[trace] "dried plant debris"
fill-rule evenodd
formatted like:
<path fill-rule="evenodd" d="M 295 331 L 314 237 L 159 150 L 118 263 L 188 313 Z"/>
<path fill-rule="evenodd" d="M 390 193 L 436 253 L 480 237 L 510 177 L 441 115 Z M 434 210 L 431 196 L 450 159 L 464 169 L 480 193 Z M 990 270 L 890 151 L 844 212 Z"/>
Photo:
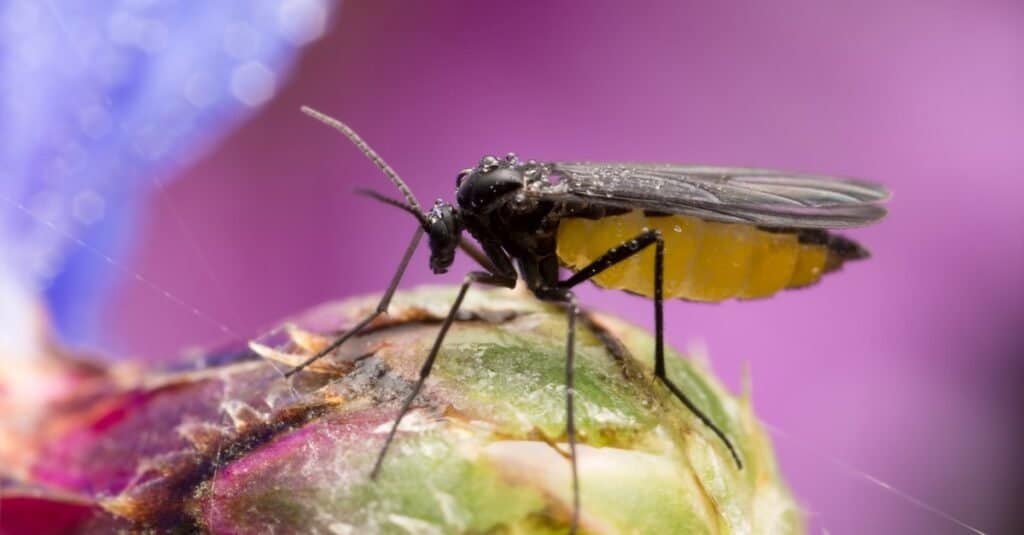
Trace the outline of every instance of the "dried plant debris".
<path fill-rule="evenodd" d="M 293 380 L 282 379 L 282 372 L 319 350 L 375 304 L 372 298 L 320 306 L 233 354 L 208 355 L 194 364 L 156 370 L 115 368 L 92 372 L 84 389 L 70 388 L 32 415 L 38 425 L 0 430 L 14 438 L 0 452 L 3 470 L 0 532 L 82 532 L 149 530 L 154 532 L 392 534 L 502 533 L 565 533 L 573 497 L 565 437 L 564 375 L 564 311 L 508 290 L 470 292 L 462 316 L 448 335 L 431 378 L 406 420 L 376 482 L 367 476 L 399 404 L 408 393 L 455 291 L 450 288 L 425 288 L 396 295 L 389 315 Z M 780 478 L 769 442 L 747 400 L 730 396 L 700 365 L 671 353 L 670 376 L 737 443 L 746 465 L 738 471 L 721 442 L 655 381 L 651 373 L 653 341 L 649 334 L 611 318 L 596 316 L 590 329 L 583 321 L 577 336 L 577 416 L 583 533 L 803 533 L 802 515 Z M 81 367 L 67 366 L 67 373 L 81 375 Z"/>

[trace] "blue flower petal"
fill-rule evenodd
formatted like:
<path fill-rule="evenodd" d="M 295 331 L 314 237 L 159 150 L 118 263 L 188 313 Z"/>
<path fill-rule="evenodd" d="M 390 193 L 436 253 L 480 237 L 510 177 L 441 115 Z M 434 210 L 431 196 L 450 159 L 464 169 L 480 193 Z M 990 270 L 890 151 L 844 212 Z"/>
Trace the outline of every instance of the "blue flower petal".
<path fill-rule="evenodd" d="M 95 333 L 97 304 L 106 297 L 115 275 L 103 254 L 118 262 L 132 238 L 140 200 L 176 168 L 189 160 L 272 97 L 302 46 L 318 37 L 326 28 L 333 3 L 326 0 L 220 0 L 214 3 L 177 0 L 12 0 L 0 5 L 0 172 L 0 244 L 6 269 L 21 285 L 44 295 L 60 333 L 71 343 L 89 343 Z"/>

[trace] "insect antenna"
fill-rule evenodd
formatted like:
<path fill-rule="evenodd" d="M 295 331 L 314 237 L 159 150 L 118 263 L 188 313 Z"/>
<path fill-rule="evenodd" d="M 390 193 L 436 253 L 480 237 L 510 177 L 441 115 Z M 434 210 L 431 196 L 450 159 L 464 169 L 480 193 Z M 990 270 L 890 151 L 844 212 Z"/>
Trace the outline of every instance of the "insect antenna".
<path fill-rule="evenodd" d="M 359 188 L 354 191 L 358 194 L 369 197 L 377 201 L 400 209 L 414 216 L 420 222 L 421 226 L 426 227 L 427 223 L 426 217 L 418 210 L 412 206 L 402 203 L 373 190 Z"/>
<path fill-rule="evenodd" d="M 423 214 L 412 207 L 395 200 L 375 191 L 366 189 L 358 189 L 354 191 L 358 194 L 366 196 L 385 204 L 395 207 L 413 215 L 420 223 L 422 228 L 426 229 L 428 224 L 426 218 Z M 459 247 L 462 250 L 484 269 L 492 273 L 497 273 L 498 270 L 486 254 L 468 241 L 460 238 Z"/>
<path fill-rule="evenodd" d="M 409 205 L 418 212 L 422 212 L 421 206 L 408 186 L 390 166 L 352 129 L 340 121 L 307 106 L 302 106 L 301 111 L 311 117 L 339 131 L 347 138 L 383 172 L 403 194 Z"/>

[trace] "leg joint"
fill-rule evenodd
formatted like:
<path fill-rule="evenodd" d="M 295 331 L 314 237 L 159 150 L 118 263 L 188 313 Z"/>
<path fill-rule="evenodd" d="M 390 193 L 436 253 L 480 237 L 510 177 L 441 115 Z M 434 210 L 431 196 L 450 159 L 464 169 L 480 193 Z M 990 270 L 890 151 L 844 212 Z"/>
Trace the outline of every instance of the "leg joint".
<path fill-rule="evenodd" d="M 474 271 L 467 274 L 464 279 L 463 285 L 469 285 L 475 283 L 485 284 L 493 286 L 505 287 L 510 289 L 515 287 L 516 277 L 509 277 L 493 273 L 482 271 Z"/>
<path fill-rule="evenodd" d="M 656 229 L 647 229 L 630 239 L 608 250 L 602 255 L 578 271 L 569 278 L 558 283 L 558 288 L 570 288 L 597 275 L 607 269 L 641 252 L 653 243 L 657 243 L 657 251 L 663 251 L 664 245 L 660 231 Z"/>

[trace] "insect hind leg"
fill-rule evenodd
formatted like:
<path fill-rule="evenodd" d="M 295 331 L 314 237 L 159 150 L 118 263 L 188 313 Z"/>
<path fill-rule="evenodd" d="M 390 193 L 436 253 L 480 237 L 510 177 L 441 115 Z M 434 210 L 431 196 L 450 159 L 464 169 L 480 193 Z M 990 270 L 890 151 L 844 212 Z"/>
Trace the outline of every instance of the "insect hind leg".
<path fill-rule="evenodd" d="M 722 441 L 733 458 L 738 468 L 742 469 L 743 465 L 735 447 L 722 430 L 699 408 L 688 397 L 667 375 L 665 364 L 664 345 L 663 289 L 664 283 L 664 241 L 658 230 L 646 230 L 637 236 L 614 247 L 564 281 L 559 282 L 559 287 L 568 289 L 595 276 L 605 270 L 641 252 L 651 245 L 655 245 L 654 278 L 655 337 L 655 375 L 672 393 L 681 402 L 707 427 Z"/>

